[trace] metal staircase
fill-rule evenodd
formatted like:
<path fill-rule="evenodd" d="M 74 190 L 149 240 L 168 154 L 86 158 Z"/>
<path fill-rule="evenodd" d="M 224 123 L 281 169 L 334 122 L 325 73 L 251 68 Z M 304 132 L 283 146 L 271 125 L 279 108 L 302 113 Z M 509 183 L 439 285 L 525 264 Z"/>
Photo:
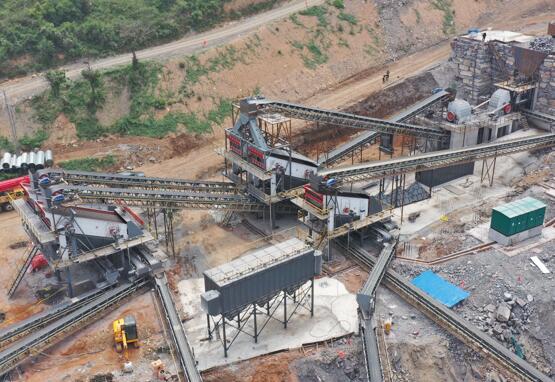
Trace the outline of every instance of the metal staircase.
<path fill-rule="evenodd" d="M 9 299 L 13 296 L 17 288 L 21 282 L 33 258 L 38 251 L 38 246 L 34 246 L 27 250 L 25 255 L 21 262 L 19 262 L 19 272 L 17 273 L 15 278 L 11 284 L 7 294 Z"/>

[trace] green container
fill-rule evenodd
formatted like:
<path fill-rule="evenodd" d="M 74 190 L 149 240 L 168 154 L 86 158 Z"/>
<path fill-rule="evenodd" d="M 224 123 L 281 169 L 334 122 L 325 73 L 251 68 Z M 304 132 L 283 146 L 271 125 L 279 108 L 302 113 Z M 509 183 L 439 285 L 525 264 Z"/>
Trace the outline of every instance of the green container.
<path fill-rule="evenodd" d="M 506 236 L 511 236 L 518 233 L 543 225 L 545 216 L 546 206 L 542 201 L 529 197 L 528 197 L 493 208 L 491 222 L 491 228 Z"/>

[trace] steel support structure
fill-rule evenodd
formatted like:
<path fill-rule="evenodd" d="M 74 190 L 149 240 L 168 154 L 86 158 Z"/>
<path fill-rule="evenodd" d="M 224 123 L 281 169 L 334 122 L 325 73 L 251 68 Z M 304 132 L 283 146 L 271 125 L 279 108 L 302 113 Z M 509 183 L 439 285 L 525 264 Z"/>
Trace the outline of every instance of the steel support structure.
<path fill-rule="evenodd" d="M 447 138 L 448 134 L 444 131 L 435 127 L 429 127 L 385 120 L 357 115 L 348 113 L 322 109 L 284 102 L 264 100 L 251 100 L 249 101 L 258 104 L 264 110 L 270 110 L 278 112 L 293 118 L 305 120 L 322 122 L 351 128 L 368 129 L 381 133 L 392 134 L 401 134 L 420 137 L 427 137 L 431 139 L 440 140 Z"/>
<path fill-rule="evenodd" d="M 452 150 L 445 150 L 422 154 L 410 157 L 397 158 L 385 161 L 365 163 L 352 166 L 346 166 L 330 169 L 323 169 L 317 173 L 321 176 L 335 179 L 341 182 L 355 182 L 394 176 L 419 171 L 428 170 L 483 160 L 525 151 L 555 146 L 555 133 L 529 137 L 499 141 Z"/>
<path fill-rule="evenodd" d="M 114 173 L 91 172 L 71 170 L 66 170 L 47 168 L 36 172 L 40 175 L 47 175 L 53 179 L 61 179 L 67 183 L 73 185 L 81 185 L 102 187 L 125 188 L 164 191 L 177 191 L 193 193 L 227 194 L 225 195 L 242 194 L 243 190 L 235 184 L 230 182 L 204 181 L 197 181 L 183 179 L 171 178 L 148 177 L 133 175 L 126 175 Z"/>
<path fill-rule="evenodd" d="M 256 302 L 249 305 L 242 310 L 230 316 L 222 315 L 216 317 L 206 314 L 208 339 L 211 340 L 215 337 L 221 341 L 224 351 L 224 355 L 227 359 L 229 349 L 241 333 L 249 336 L 253 338 L 257 344 L 260 334 L 270 321 L 273 320 L 280 322 L 286 330 L 288 323 L 300 307 L 310 312 L 312 318 L 314 315 L 314 278 L 311 278 L 309 285 L 304 284 L 292 290 L 284 290 L 266 302 L 264 303 Z M 288 312 L 288 295 L 293 304 L 293 309 Z M 281 306 L 283 309 L 283 319 L 278 318 L 278 311 Z M 260 323 L 259 317 L 264 317 Z"/>

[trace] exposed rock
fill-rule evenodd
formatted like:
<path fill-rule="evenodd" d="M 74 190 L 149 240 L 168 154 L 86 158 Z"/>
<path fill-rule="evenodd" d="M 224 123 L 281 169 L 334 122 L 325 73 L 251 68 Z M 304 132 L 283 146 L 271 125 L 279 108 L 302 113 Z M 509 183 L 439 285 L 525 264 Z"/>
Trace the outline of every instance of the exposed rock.
<path fill-rule="evenodd" d="M 498 306 L 498 307 L 496 315 L 496 319 L 501 322 L 507 322 L 510 317 L 511 311 L 510 307 L 507 304 L 503 303 Z"/>

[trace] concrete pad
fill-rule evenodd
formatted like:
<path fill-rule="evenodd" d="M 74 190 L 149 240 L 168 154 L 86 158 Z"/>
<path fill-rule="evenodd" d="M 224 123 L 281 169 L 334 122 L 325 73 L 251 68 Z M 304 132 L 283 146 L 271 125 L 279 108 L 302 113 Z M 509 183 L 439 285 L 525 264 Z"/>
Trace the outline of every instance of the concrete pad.
<path fill-rule="evenodd" d="M 314 317 L 310 318 L 310 312 L 300 307 L 288 323 L 288 328 L 284 329 L 283 324 L 275 320 L 270 320 L 259 336 L 257 345 L 253 338 L 243 333 L 239 333 L 228 352 L 228 358 L 224 358 L 223 345 L 216 336 L 211 341 L 207 341 L 207 327 L 206 316 L 200 306 L 200 295 L 204 290 L 204 283 L 202 279 L 190 279 L 181 281 L 178 285 L 182 305 L 188 319 L 184 324 L 187 337 L 198 361 L 198 367 L 201 371 L 218 366 L 229 364 L 239 361 L 282 350 L 298 348 L 305 344 L 318 342 L 358 332 L 358 326 L 357 307 L 355 295 L 348 292 L 343 284 L 338 280 L 325 277 L 315 280 Z M 232 339 L 235 333 L 233 329 L 226 327 L 226 332 L 228 340 Z M 275 315 L 282 320 L 283 309 L 279 307 Z M 246 323 L 247 331 L 252 331 L 253 320 Z M 287 307 L 290 313 L 293 308 L 293 302 L 289 301 Z M 259 327 L 266 316 L 258 316 Z"/>
<path fill-rule="evenodd" d="M 543 227 L 540 235 L 527 239 L 511 246 L 506 246 L 499 244 L 495 244 L 494 248 L 502 252 L 508 256 L 514 256 L 522 253 L 531 251 L 536 247 L 544 245 L 549 242 L 555 240 L 555 227 L 551 226 L 549 227 Z M 467 231 L 469 235 L 485 243 L 491 241 L 488 237 L 490 222 L 488 221 L 477 226 Z"/>

